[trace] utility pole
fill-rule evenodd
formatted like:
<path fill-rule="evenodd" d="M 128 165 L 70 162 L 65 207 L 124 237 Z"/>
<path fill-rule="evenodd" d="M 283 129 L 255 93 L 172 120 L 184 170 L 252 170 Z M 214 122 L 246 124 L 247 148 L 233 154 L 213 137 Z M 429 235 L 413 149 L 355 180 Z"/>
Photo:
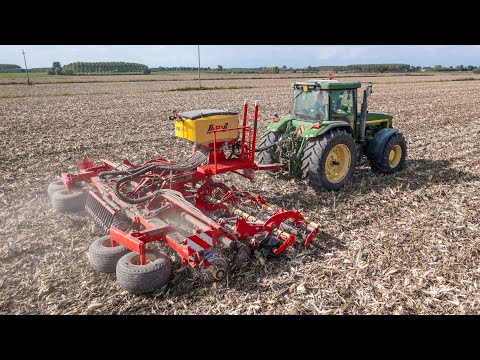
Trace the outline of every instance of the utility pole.
<path fill-rule="evenodd" d="M 200 50 L 199 45 L 197 45 L 198 55 L 198 73 L 199 87 L 201 90 L 201 86 L 200 69 Z"/>
<path fill-rule="evenodd" d="M 24 59 L 25 66 L 26 70 L 27 78 L 27 82 L 29 85 L 29 78 L 27 65 L 25 55 L 26 54 L 24 50 L 22 50 L 22 52 Z"/>

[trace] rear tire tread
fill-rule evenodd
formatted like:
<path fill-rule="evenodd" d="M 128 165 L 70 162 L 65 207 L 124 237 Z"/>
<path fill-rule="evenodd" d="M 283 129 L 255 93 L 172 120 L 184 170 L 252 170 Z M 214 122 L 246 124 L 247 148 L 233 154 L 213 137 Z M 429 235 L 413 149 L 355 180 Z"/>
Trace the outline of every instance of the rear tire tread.
<path fill-rule="evenodd" d="M 357 160 L 356 144 L 350 133 L 343 129 L 339 128 L 335 128 L 327 133 L 316 138 L 309 140 L 305 148 L 302 160 L 302 172 L 303 176 L 314 189 L 320 191 L 327 191 L 338 190 L 344 186 L 352 177 Z M 341 182 L 333 184 L 330 183 L 326 180 L 322 163 L 325 159 L 327 146 L 335 139 L 339 137 L 347 137 L 350 139 L 344 142 L 338 142 L 347 145 L 347 142 L 351 143 L 349 147 L 351 155 L 351 168 L 345 177 Z"/>
<path fill-rule="evenodd" d="M 370 161 L 371 169 L 374 172 L 386 174 L 388 175 L 405 169 L 406 161 L 407 148 L 405 139 L 402 133 L 397 132 L 391 136 L 385 145 L 381 155 L 381 161 L 378 162 L 374 161 Z M 395 168 L 390 168 L 388 159 L 390 150 L 397 144 L 400 145 L 402 150 L 402 155 L 401 159 L 399 163 Z"/>
<path fill-rule="evenodd" d="M 273 144 L 277 142 L 279 137 L 281 133 L 277 131 L 269 131 L 263 135 L 259 142 L 258 148 L 262 148 Z M 275 147 L 259 152 L 259 163 L 264 165 L 278 163 L 280 159 L 274 159 L 269 151 L 275 151 L 277 146 L 273 146 Z M 270 175 L 274 175 L 279 170 L 271 170 L 266 172 Z"/>

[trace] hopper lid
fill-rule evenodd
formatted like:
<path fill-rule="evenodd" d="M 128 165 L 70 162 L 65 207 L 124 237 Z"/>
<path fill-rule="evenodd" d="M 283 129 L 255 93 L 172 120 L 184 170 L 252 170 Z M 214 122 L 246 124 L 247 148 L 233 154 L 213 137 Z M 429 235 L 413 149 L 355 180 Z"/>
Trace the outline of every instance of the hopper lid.
<path fill-rule="evenodd" d="M 183 118 L 187 118 L 193 120 L 205 117 L 216 115 L 238 115 L 238 112 L 230 111 L 226 109 L 221 110 L 215 109 L 203 109 L 199 110 L 194 110 L 186 112 L 178 113 L 179 117 Z"/>

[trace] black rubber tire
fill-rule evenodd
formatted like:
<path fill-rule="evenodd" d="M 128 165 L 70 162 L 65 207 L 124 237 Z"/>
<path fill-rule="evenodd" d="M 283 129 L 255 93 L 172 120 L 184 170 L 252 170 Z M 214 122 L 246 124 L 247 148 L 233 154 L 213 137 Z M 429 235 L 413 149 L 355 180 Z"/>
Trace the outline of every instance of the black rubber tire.
<path fill-rule="evenodd" d="M 407 151 L 407 147 L 405 139 L 402 133 L 397 132 L 391 136 L 385 145 L 384 149 L 382 150 L 381 159 L 379 162 L 372 161 L 370 162 L 372 171 L 381 173 L 386 174 L 391 174 L 405 169 Z M 395 145 L 400 145 L 402 152 L 401 158 L 399 162 L 394 168 L 390 167 L 389 162 L 389 156 L 390 152 Z"/>
<path fill-rule="evenodd" d="M 48 194 L 50 197 L 51 198 L 53 194 L 54 193 L 60 190 L 66 189 L 65 188 L 65 187 L 62 180 L 60 179 L 59 179 L 48 184 Z"/>
<path fill-rule="evenodd" d="M 327 133 L 309 141 L 306 146 L 302 160 L 302 172 L 303 176 L 314 189 L 321 191 L 336 191 L 340 189 L 352 178 L 357 160 L 357 151 L 355 141 L 350 133 L 343 129 L 339 128 L 335 128 Z M 325 162 L 330 151 L 334 146 L 340 144 L 346 145 L 350 151 L 351 157 L 350 167 L 345 177 L 337 183 L 332 183 L 327 180 L 325 172 Z"/>
<path fill-rule="evenodd" d="M 155 260 L 144 265 L 135 265 L 130 261 L 133 259 L 138 260 L 139 255 L 135 252 L 131 252 L 125 255 L 117 261 L 116 272 L 117 280 L 121 288 L 132 293 L 148 293 L 160 289 L 167 284 L 171 273 L 171 265 L 170 258 L 159 250 L 157 249 L 150 249 L 145 252 L 155 256 Z"/>
<path fill-rule="evenodd" d="M 48 188 L 48 193 L 50 197 L 51 198 L 55 192 L 65 189 L 66 189 L 61 179 L 59 179 L 49 183 Z M 74 189 L 79 189 L 82 188 L 78 185 L 74 185 Z"/>
<path fill-rule="evenodd" d="M 277 155 L 276 157 L 271 155 L 277 150 L 277 146 L 273 146 L 273 147 L 260 152 L 259 153 L 259 164 L 270 164 L 279 163 L 280 160 Z M 263 148 L 275 144 L 278 140 L 282 132 L 276 131 L 274 132 L 270 131 L 263 135 L 260 139 L 258 143 L 257 148 Z M 271 170 L 266 172 L 271 175 L 275 174 L 279 170 Z"/>
<path fill-rule="evenodd" d="M 72 194 L 69 194 L 66 189 L 61 190 L 54 192 L 51 199 L 52 203 L 52 207 L 57 211 L 66 213 L 69 212 L 76 212 L 84 210 L 86 202 L 87 193 L 78 188 L 74 188 Z"/>
<path fill-rule="evenodd" d="M 88 251 L 88 255 L 91 267 L 96 270 L 100 272 L 109 273 L 115 273 L 118 260 L 123 256 L 130 252 L 130 250 L 122 245 L 118 244 L 114 247 L 104 245 L 111 245 L 110 239 L 110 235 L 106 235 L 94 241 L 90 246 Z"/>

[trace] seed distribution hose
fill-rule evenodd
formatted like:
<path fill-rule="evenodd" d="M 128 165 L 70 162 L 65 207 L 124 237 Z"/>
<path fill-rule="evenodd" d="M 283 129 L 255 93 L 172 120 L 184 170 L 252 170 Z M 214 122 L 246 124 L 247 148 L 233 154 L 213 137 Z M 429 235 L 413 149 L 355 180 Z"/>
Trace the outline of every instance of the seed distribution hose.
<path fill-rule="evenodd" d="M 131 204 L 137 204 L 145 202 L 168 190 L 156 190 L 151 194 L 137 199 L 133 199 L 121 193 L 120 190 L 121 185 L 126 182 L 131 180 L 136 177 L 157 169 L 162 169 L 180 172 L 190 171 L 196 168 L 207 160 L 207 156 L 197 150 L 184 164 L 175 164 L 167 163 L 149 164 L 137 169 L 132 173 L 125 171 L 111 171 L 101 172 L 99 175 L 100 179 L 110 175 L 126 175 L 116 181 L 114 191 L 115 195 L 124 202 Z"/>

